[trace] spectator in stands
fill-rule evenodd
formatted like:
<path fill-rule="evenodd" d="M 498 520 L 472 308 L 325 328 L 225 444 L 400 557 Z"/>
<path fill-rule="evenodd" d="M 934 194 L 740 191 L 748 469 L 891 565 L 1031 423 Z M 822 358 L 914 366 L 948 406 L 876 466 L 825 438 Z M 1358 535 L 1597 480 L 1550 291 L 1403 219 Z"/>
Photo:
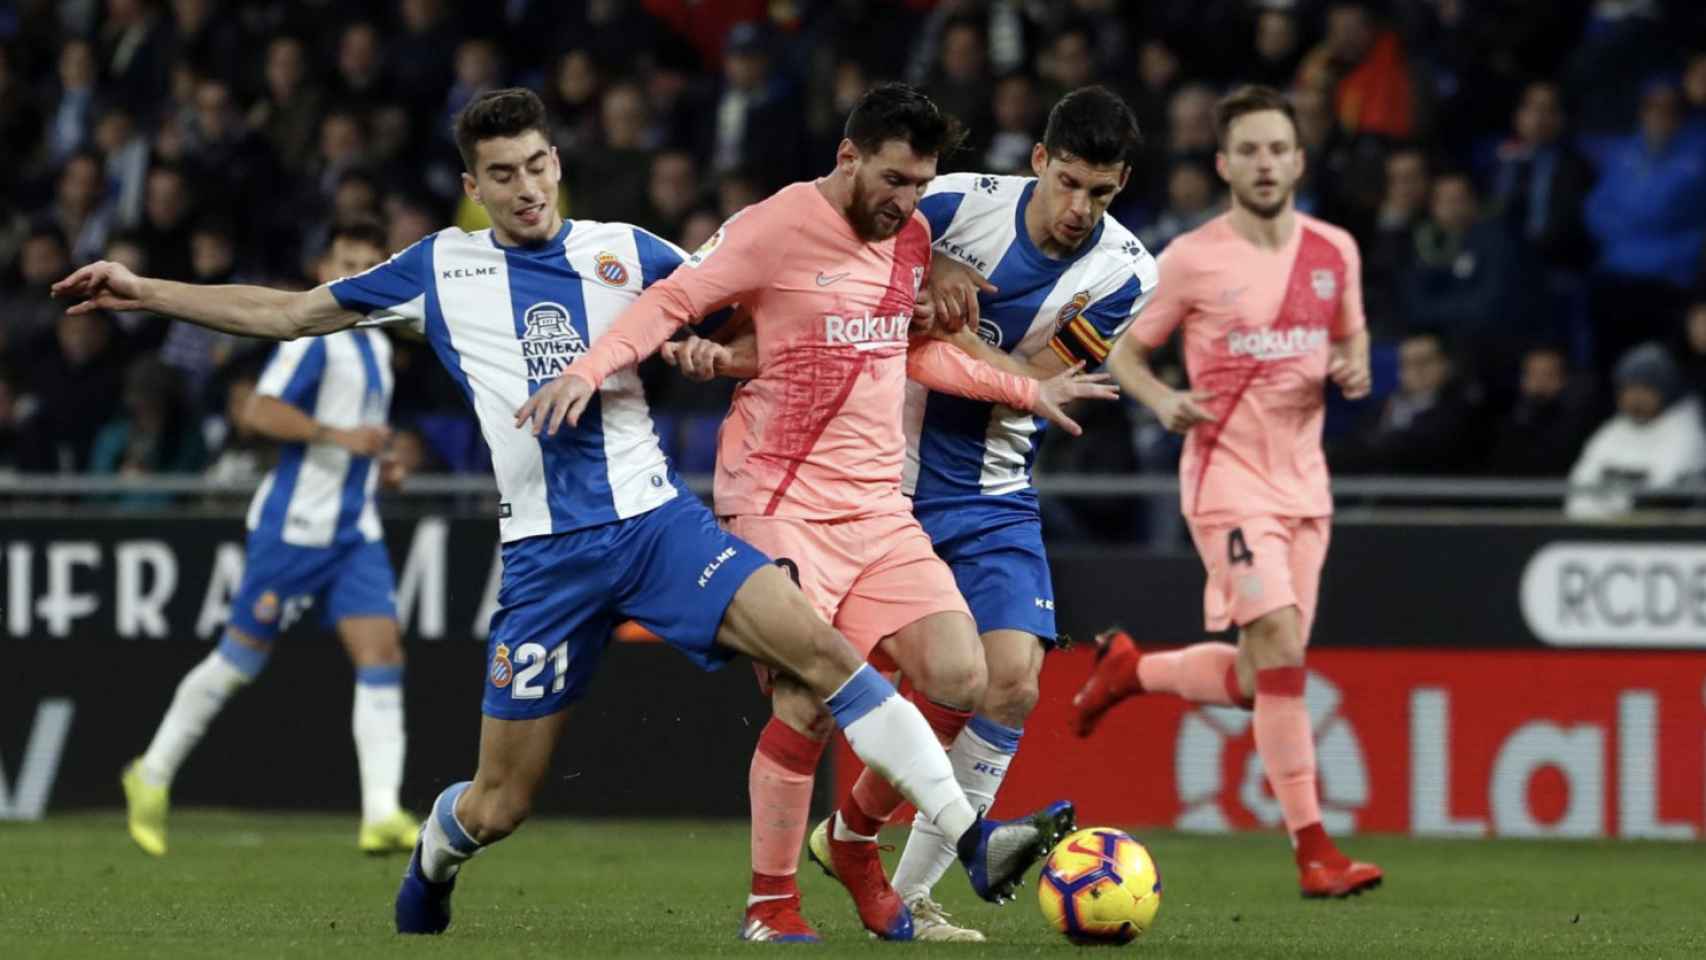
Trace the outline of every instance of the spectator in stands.
<path fill-rule="evenodd" d="M 1576 271 L 1585 270 L 1594 259 L 1593 243 L 1583 218 L 1583 206 L 1595 178 L 1591 164 L 1565 137 L 1565 119 L 1559 86 L 1549 80 L 1529 83 L 1515 112 L 1512 135 L 1499 146 L 1491 179 L 1491 205 L 1505 220 L 1511 233 L 1525 240 L 1548 268 Z"/>
<path fill-rule="evenodd" d="M 989 145 L 992 122 L 990 93 L 991 81 L 987 54 L 988 46 L 983 24 L 977 17 L 963 16 L 948 21 L 940 36 L 940 50 L 935 71 L 925 90 L 941 109 L 960 119 L 968 129 L 967 156 L 974 157 Z M 959 157 L 944 157 L 950 164 Z"/>
<path fill-rule="evenodd" d="M 8 162 L 0 167 L 0 196 L 9 195 L 20 173 L 36 169 L 37 153 L 42 141 L 44 124 L 37 105 L 38 98 L 29 92 L 19 71 L 15 51 L 4 42 L 0 42 L 0 142 L 7 144 Z"/>
<path fill-rule="evenodd" d="M 647 187 L 647 200 L 644 216 L 635 217 L 634 221 L 662 237 L 669 238 L 677 235 L 684 220 L 699 200 L 699 184 L 695 162 L 691 153 L 684 150 L 666 150 L 653 155 Z"/>
<path fill-rule="evenodd" d="M 756 176 L 765 194 L 803 176 L 803 149 L 805 144 L 804 109 L 786 78 L 773 70 L 770 46 L 774 38 L 760 22 L 744 22 L 730 29 L 725 46 L 722 89 L 708 118 L 710 127 L 701 135 L 702 153 L 710 158 L 711 169 L 720 174 L 745 168 Z"/>
<path fill-rule="evenodd" d="M 60 50 L 57 72 L 58 79 L 49 113 L 48 138 L 49 158 L 53 164 L 63 163 L 70 155 L 86 146 L 96 108 L 96 89 L 97 73 L 93 49 L 87 41 L 80 38 L 66 40 Z"/>
<path fill-rule="evenodd" d="M 1201 225 L 1220 212 L 1216 180 L 1213 174 L 1201 164 L 1191 160 L 1181 159 L 1174 162 L 1167 179 L 1167 204 L 1153 221 L 1138 230 L 1139 238 L 1152 254 L 1158 254 L 1176 237 Z"/>
<path fill-rule="evenodd" d="M 716 189 L 718 212 L 720 216 L 719 223 L 765 197 L 757 178 L 743 168 L 727 172 L 719 178 Z"/>
<path fill-rule="evenodd" d="M 1400 279 L 1399 294 L 1403 316 L 1410 327 L 1440 329 L 1456 342 L 1469 348 L 1477 361 L 1476 374 L 1503 373 L 1513 363 L 1519 343 L 1532 335 L 1534 300 L 1528 270 L 1528 252 L 1505 229 L 1502 221 L 1480 219 L 1473 180 L 1463 172 L 1448 172 L 1434 178 L 1428 218 L 1415 231 L 1415 260 Z"/>
<path fill-rule="evenodd" d="M 1093 28 L 1088 20 L 1070 20 L 1057 29 L 1048 42 L 1039 61 L 1038 71 L 1045 80 L 1044 95 L 1045 101 L 1051 104 L 1072 90 L 1096 82 L 1100 69 L 1096 56 L 1096 40 Z"/>
<path fill-rule="evenodd" d="M 156 164 L 150 169 L 146 183 L 143 221 L 136 232 L 139 241 L 146 252 L 152 275 L 165 279 L 188 280 L 191 274 L 189 235 L 192 215 L 189 188 L 184 170 L 173 165 Z"/>
<path fill-rule="evenodd" d="M 1468 387 L 1457 375 L 1443 335 L 1432 330 L 1408 334 L 1398 346 L 1399 385 L 1356 434 L 1329 446 L 1329 459 L 1335 472 L 1394 474 L 1463 473 L 1478 462 L 1481 445 L 1478 422 L 1482 415 Z"/>
<path fill-rule="evenodd" d="M 19 385 L 16 375 L 3 365 L 0 365 L 0 473 L 8 473 L 18 468 L 20 464 L 21 444 L 18 413 Z M 0 359 L 3 359 L 3 349 L 0 349 Z"/>
<path fill-rule="evenodd" d="M 1595 290 L 1594 316 L 1598 335 L 1610 358 L 1635 341 L 1664 336 L 1663 326 L 1681 305 L 1680 289 L 1694 279 L 1702 244 L 1706 242 L 1706 139 L 1695 140 L 1679 136 L 1682 122 L 1680 97 L 1674 83 L 1664 79 L 1649 84 L 1641 97 L 1639 132 L 1612 140 L 1600 156 L 1600 177 L 1586 204 L 1587 224 L 1599 244 L 1599 279 Z"/>
<path fill-rule="evenodd" d="M 1404 326 L 1398 288 L 1414 267 L 1416 256 L 1416 232 L 1427 217 L 1432 188 L 1427 155 L 1419 146 L 1400 146 L 1389 152 L 1384 165 L 1384 189 L 1371 231 L 1363 247 L 1364 293 L 1365 309 L 1371 333 L 1378 338 L 1389 337 Z"/>
<path fill-rule="evenodd" d="M 689 214 L 684 220 L 680 232 L 674 239 L 677 244 L 689 252 L 696 250 L 718 230 L 724 219 L 716 210 L 701 207 Z"/>
<path fill-rule="evenodd" d="M 1328 7 L 1325 36 L 1319 45 L 1303 59 L 1296 85 L 1329 91 L 1334 113 L 1342 130 L 1352 135 L 1369 134 L 1405 140 L 1416 133 L 1416 102 L 1409 65 L 1398 34 L 1379 22 L 1369 0 L 1335 0 Z"/>
<path fill-rule="evenodd" d="M 403 30 L 391 36 L 386 65 L 389 80 L 392 85 L 391 96 L 407 101 L 412 112 L 424 116 L 437 106 L 452 81 L 452 61 L 458 38 L 443 0 L 398 0 L 397 6 Z"/>
<path fill-rule="evenodd" d="M 73 263 L 82 264 L 98 258 L 111 225 L 112 208 L 105 200 L 105 181 L 100 158 L 92 152 L 79 150 L 66 159 L 57 179 L 54 203 L 49 214 L 66 240 Z"/>
<path fill-rule="evenodd" d="M 476 37 L 457 45 L 453 65 L 455 82 L 451 85 L 438 123 L 433 126 L 438 139 L 446 143 L 452 143 L 455 117 L 465 105 L 481 94 L 502 85 L 503 66 L 499 50 L 495 43 L 488 38 Z"/>
<path fill-rule="evenodd" d="M 1679 484 L 1700 479 L 1706 471 L 1706 427 L 1698 400 L 1687 393 L 1675 362 L 1660 343 L 1648 342 L 1634 347 L 1620 359 L 1614 371 L 1617 413 L 1594 433 L 1570 474 L 1571 485 L 1593 489 L 1572 492 L 1566 503 L 1566 513 L 1577 519 L 1606 519 L 1624 515 L 1634 508 L 1637 495 L 1654 493 Z"/>
<path fill-rule="evenodd" d="M 1684 135 L 1692 137 L 1706 137 L 1706 49 L 1697 49 L 1689 55 L 1680 86 L 1684 102 Z"/>
<path fill-rule="evenodd" d="M 24 427 L 22 466 L 35 471 L 82 471 L 88 469 L 90 449 L 95 434 L 118 407 L 124 359 L 109 316 L 98 312 L 76 315 L 59 314 L 53 333 L 38 343 L 21 368 L 32 411 Z"/>
<path fill-rule="evenodd" d="M 601 143 L 595 148 L 584 151 L 572 160 L 569 179 L 569 204 L 576 218 L 606 221 L 634 220 L 646 204 L 652 158 L 648 109 L 643 90 L 637 84 L 625 81 L 610 85 L 603 93 L 601 115 Z"/>
<path fill-rule="evenodd" d="M 1136 82 L 1124 88 L 1124 95 L 1138 121 L 1140 132 L 1151 145 L 1159 143 L 1167 126 L 1167 107 L 1182 80 L 1181 63 L 1175 50 L 1162 36 L 1150 36 L 1143 41 L 1138 50 Z M 1282 89 L 1288 84 L 1280 84 Z"/>
<path fill-rule="evenodd" d="M 336 63 L 336 75 L 328 92 L 327 102 L 342 108 L 363 112 L 391 99 L 392 86 L 385 76 L 380 37 L 376 27 L 370 22 L 358 20 L 345 27 L 340 35 Z"/>
<path fill-rule="evenodd" d="M 20 247 L 18 262 L 21 285 L 0 298 L 0 325 L 5 328 L 5 339 L 15 344 L 24 344 L 49 332 L 64 309 L 64 304 L 52 298 L 48 288 L 70 270 L 71 264 L 63 235 L 52 224 L 42 223 L 31 229 Z"/>
<path fill-rule="evenodd" d="M 276 446 L 250 429 L 246 414 L 258 380 L 258 371 L 253 363 L 235 365 L 223 374 L 223 415 L 207 417 L 202 429 L 205 448 L 216 452 L 204 474 L 222 486 L 237 487 L 258 481 L 270 467 Z"/>
<path fill-rule="evenodd" d="M 106 194 L 112 210 L 111 228 L 127 230 L 133 229 L 141 222 L 150 157 L 149 144 L 137 128 L 133 117 L 124 107 L 116 105 L 101 110 L 95 124 L 93 142 L 103 159 L 106 184 Z"/>
<path fill-rule="evenodd" d="M 199 428 L 184 403 L 182 388 L 172 369 L 153 356 L 146 354 L 132 361 L 125 373 L 121 415 L 105 424 L 95 438 L 90 456 L 89 472 L 130 477 L 199 472 L 206 464 L 206 452 Z M 169 499 L 150 495 L 126 495 L 121 502 L 133 507 L 157 506 Z"/>
<path fill-rule="evenodd" d="M 553 124 L 551 138 L 561 153 L 572 156 L 579 151 L 592 148 L 599 138 L 599 106 L 602 83 L 598 66 L 589 50 L 577 46 L 558 57 L 543 95 Z"/>
<path fill-rule="evenodd" d="M 1561 477 L 1568 473 L 1599 416 L 1591 383 L 1572 373 L 1565 349 L 1548 344 L 1532 347 L 1523 355 L 1519 393 L 1513 409 L 1501 419 L 1488 458 L 1488 473 L 1503 476 Z"/>
<path fill-rule="evenodd" d="M 1681 340 L 1682 371 L 1688 389 L 1706 409 L 1706 291 L 1694 299 L 1685 314 Z"/>
<path fill-rule="evenodd" d="M 98 43 L 104 86 L 138 115 L 149 115 L 158 108 L 167 89 L 168 64 L 167 31 L 152 0 L 106 0 L 106 15 L 99 34 Z"/>
<path fill-rule="evenodd" d="M 238 76 L 246 53 L 239 28 L 233 16 L 219 0 L 171 0 L 171 19 L 166 25 L 166 47 L 169 58 L 194 63 L 207 74 L 230 79 Z"/>
<path fill-rule="evenodd" d="M 1044 116 L 1033 78 L 1024 72 L 1013 72 L 996 82 L 992 109 L 994 128 L 984 153 L 979 170 L 1000 174 L 1031 175 L 1030 160 L 1033 145 L 1041 139 L 1040 127 Z"/>
<path fill-rule="evenodd" d="M 1251 53 L 1244 77 L 1245 81 L 1283 89 L 1289 88 L 1295 78 L 1303 56 L 1296 13 L 1290 8 L 1270 5 L 1260 10 L 1255 19 Z"/>
<path fill-rule="evenodd" d="M 247 119 L 249 126 L 260 134 L 272 148 L 283 171 L 297 177 L 307 171 L 315 140 L 317 123 L 323 107 L 321 92 L 308 81 L 306 55 L 301 39 L 290 35 L 278 35 L 268 43 L 264 71 L 265 90 L 250 109 Z"/>

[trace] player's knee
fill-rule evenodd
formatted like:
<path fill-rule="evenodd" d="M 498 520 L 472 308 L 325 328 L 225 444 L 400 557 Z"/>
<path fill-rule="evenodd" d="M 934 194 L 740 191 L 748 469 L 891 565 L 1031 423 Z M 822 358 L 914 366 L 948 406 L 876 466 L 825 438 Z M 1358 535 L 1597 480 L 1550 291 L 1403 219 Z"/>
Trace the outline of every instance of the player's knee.
<path fill-rule="evenodd" d="M 967 650 L 955 655 L 944 649 L 927 660 L 919 674 L 913 677 L 914 683 L 931 699 L 942 704 L 970 709 L 982 701 L 988 685 L 988 677 L 984 659 L 974 650 Z"/>
<path fill-rule="evenodd" d="M 1305 645 L 1297 626 L 1297 619 L 1291 607 L 1259 618 L 1244 628 L 1242 641 L 1248 647 L 1252 664 L 1258 669 L 1303 665 L 1305 655 Z"/>
<path fill-rule="evenodd" d="M 1016 728 L 1022 727 L 1039 700 L 1040 690 L 1037 678 L 1029 672 L 1006 675 L 991 675 L 982 703 L 981 712 L 988 717 L 1005 726 Z"/>

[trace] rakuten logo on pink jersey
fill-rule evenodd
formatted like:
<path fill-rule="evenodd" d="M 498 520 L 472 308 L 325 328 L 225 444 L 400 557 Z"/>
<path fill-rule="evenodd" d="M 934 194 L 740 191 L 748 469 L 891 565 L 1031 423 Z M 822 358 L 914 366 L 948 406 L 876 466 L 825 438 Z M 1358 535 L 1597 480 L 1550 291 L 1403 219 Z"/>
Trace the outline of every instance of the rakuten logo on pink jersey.
<path fill-rule="evenodd" d="M 870 349 L 894 343 L 904 343 L 907 339 L 912 317 L 911 312 L 885 316 L 872 316 L 868 311 L 860 315 L 848 317 L 833 314 L 825 315 L 825 338 L 828 343 L 849 344 L 858 349 Z"/>
<path fill-rule="evenodd" d="M 1228 350 L 1233 357 L 1251 356 L 1263 361 L 1279 360 L 1307 355 L 1326 345 L 1329 336 L 1325 329 L 1296 327 L 1284 330 L 1266 329 L 1233 331 L 1228 334 Z"/>

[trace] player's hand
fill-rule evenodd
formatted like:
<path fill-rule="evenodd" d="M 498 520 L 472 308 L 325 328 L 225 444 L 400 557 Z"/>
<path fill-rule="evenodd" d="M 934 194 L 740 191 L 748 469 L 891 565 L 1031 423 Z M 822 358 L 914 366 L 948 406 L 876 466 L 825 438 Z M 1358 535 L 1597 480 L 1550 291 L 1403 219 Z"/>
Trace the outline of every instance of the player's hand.
<path fill-rule="evenodd" d="M 328 439 L 333 443 L 343 447 L 356 457 L 375 457 L 382 453 L 390 442 L 391 432 L 387 426 L 363 426 L 349 429 L 334 428 L 328 432 Z"/>
<path fill-rule="evenodd" d="M 708 382 L 729 366 L 733 356 L 729 348 L 716 342 L 695 336 L 690 336 L 684 340 L 664 343 L 661 352 L 665 362 L 678 368 L 684 377 L 695 382 Z"/>
<path fill-rule="evenodd" d="M 1207 408 L 1207 404 L 1214 398 L 1214 393 L 1178 390 L 1173 391 L 1163 398 L 1154 411 L 1161 424 L 1170 431 L 1184 433 L 1201 423 L 1215 422 L 1216 418 Z"/>
<path fill-rule="evenodd" d="M 1345 397 L 1350 400 L 1362 399 L 1370 394 L 1372 387 L 1372 376 L 1366 354 L 1360 351 L 1343 351 L 1334 348 L 1328 367 L 1328 375 L 1340 388 Z"/>
<path fill-rule="evenodd" d="M 542 433 L 554 437 L 565 420 L 570 427 L 576 427 L 595 391 L 591 383 L 581 377 L 565 373 L 541 387 L 515 413 L 515 425 L 518 429 L 531 422 L 531 433 L 537 437 Z"/>
<path fill-rule="evenodd" d="M 142 309 L 142 280 L 123 264 L 109 261 L 99 261 L 83 267 L 53 285 L 51 291 L 55 298 L 74 299 L 80 301 L 67 309 L 67 314 L 81 314 L 96 310 L 126 311 Z"/>
<path fill-rule="evenodd" d="M 1054 423 L 1075 437 L 1082 434 L 1081 426 L 1064 413 L 1064 406 L 1074 400 L 1083 399 L 1113 400 L 1119 396 L 1118 388 L 1110 382 L 1110 375 L 1106 373 L 1087 374 L 1083 372 L 1084 362 L 1080 362 L 1039 383 L 1038 398 L 1030 411 Z"/>
<path fill-rule="evenodd" d="M 411 473 L 409 467 L 394 453 L 387 452 L 380 461 L 380 483 L 386 490 L 396 490 L 401 488 Z"/>
<path fill-rule="evenodd" d="M 979 321 L 978 293 L 998 293 L 998 288 L 972 268 L 950 258 L 941 256 L 933 258 L 928 284 L 934 311 L 934 321 L 936 326 L 951 334 L 968 325 L 975 330 Z"/>
<path fill-rule="evenodd" d="M 914 336 L 938 335 L 940 329 L 936 324 L 935 301 L 927 284 L 917 293 L 908 334 Z"/>

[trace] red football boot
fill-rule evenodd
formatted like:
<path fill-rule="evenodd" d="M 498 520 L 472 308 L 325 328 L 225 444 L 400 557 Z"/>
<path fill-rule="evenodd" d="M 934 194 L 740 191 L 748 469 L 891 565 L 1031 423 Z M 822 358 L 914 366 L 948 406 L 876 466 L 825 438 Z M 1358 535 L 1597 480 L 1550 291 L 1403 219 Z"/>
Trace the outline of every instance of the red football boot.
<path fill-rule="evenodd" d="M 1357 895 L 1380 886 L 1383 880 L 1383 871 L 1377 865 L 1345 859 L 1338 862 L 1311 861 L 1300 866 L 1299 879 L 1301 893 L 1304 898 L 1341 898 Z"/>
<path fill-rule="evenodd" d="M 835 839 L 834 830 L 839 814 L 835 814 L 815 831 L 808 846 L 808 854 L 825 872 L 845 886 L 853 899 L 862 923 L 871 933 L 885 940 L 908 941 L 914 939 L 911 913 L 886 878 L 876 842 L 863 840 L 843 841 Z M 827 846 L 828 862 L 824 861 L 823 846 Z"/>
<path fill-rule="evenodd" d="M 1105 712 L 1121 700 L 1141 692 L 1136 670 L 1140 654 L 1138 647 L 1124 630 L 1112 629 L 1095 636 L 1096 658 L 1091 674 L 1072 701 L 1073 709 L 1071 724 L 1074 733 L 1081 738 L 1089 736 Z"/>
<path fill-rule="evenodd" d="M 796 894 L 785 898 L 764 900 L 751 905 L 747 909 L 739 935 L 741 939 L 756 942 L 801 943 L 819 943 L 821 938 L 800 913 L 800 896 Z"/>

